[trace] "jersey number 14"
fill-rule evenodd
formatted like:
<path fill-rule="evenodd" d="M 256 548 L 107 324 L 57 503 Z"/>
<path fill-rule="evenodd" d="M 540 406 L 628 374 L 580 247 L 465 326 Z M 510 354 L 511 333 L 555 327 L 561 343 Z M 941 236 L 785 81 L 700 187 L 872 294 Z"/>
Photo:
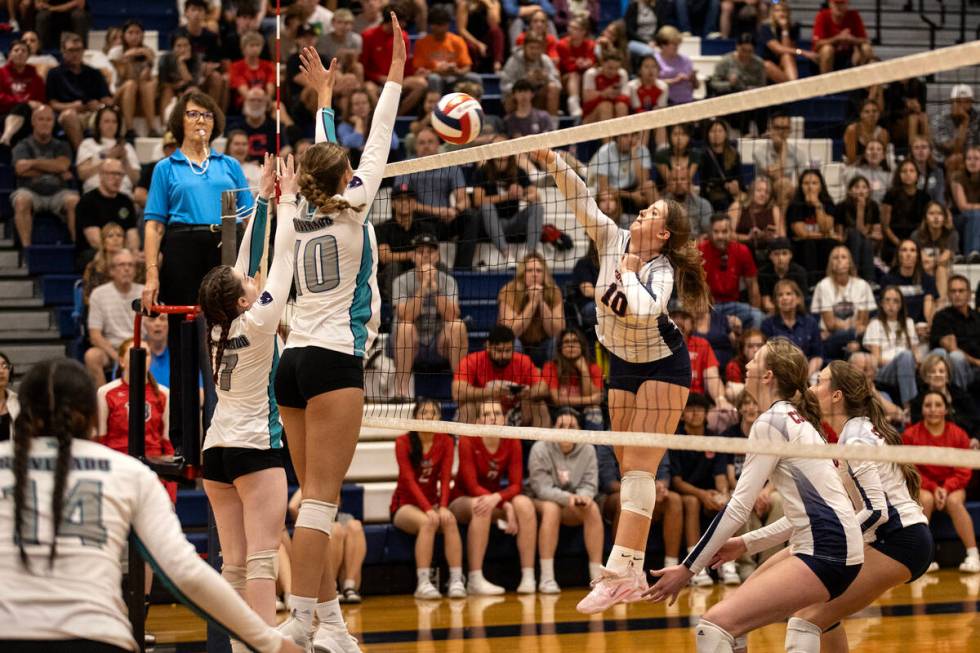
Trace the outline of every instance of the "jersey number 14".
<path fill-rule="evenodd" d="M 58 531 L 58 537 L 75 537 L 80 539 L 84 546 L 100 546 L 107 541 L 107 531 L 102 518 L 102 482 L 92 480 L 80 480 L 75 483 L 67 494 L 63 505 L 61 522 Z M 25 489 L 24 523 L 23 532 L 24 544 L 29 545 L 40 544 L 38 524 L 37 486 L 35 481 L 30 480 Z M 3 498 L 13 497 L 14 487 L 3 488 Z"/>

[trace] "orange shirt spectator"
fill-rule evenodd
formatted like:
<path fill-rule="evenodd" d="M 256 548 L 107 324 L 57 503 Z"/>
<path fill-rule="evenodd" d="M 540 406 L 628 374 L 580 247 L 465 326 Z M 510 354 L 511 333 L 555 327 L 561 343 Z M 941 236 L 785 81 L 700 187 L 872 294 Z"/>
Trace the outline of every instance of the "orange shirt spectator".
<path fill-rule="evenodd" d="M 413 64 L 416 70 L 423 69 L 433 72 L 440 72 L 447 64 L 452 65 L 455 69 L 468 71 L 472 64 L 466 43 L 462 37 L 452 33 L 445 33 L 441 39 L 434 34 L 429 34 L 416 42 L 414 51 Z"/>

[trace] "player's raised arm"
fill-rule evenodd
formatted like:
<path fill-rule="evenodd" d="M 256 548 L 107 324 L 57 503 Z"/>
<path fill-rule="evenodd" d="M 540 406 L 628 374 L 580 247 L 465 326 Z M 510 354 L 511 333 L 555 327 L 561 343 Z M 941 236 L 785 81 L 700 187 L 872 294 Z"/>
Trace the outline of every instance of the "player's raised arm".
<path fill-rule="evenodd" d="M 302 50 L 299 55 L 301 60 L 300 71 L 308 87 L 315 89 L 318 100 L 318 106 L 315 133 L 315 142 L 337 142 L 335 127 L 335 116 L 332 107 L 332 95 L 336 77 L 337 65 L 336 57 L 331 60 L 329 68 L 324 68 L 322 60 L 315 48 L 309 47 Z"/>
<path fill-rule="evenodd" d="M 276 160 L 271 154 L 266 153 L 262 168 L 259 191 L 253 208 L 252 215 L 246 226 L 235 264 L 235 268 L 245 276 L 253 276 L 257 274 L 262 255 L 266 231 L 268 227 L 269 218 L 268 214 L 269 198 L 275 193 L 275 166 Z"/>
<path fill-rule="evenodd" d="M 531 158 L 544 167 L 553 177 L 559 192 L 564 196 L 567 208 L 574 213 L 579 224 L 583 226 L 590 238 L 595 241 L 597 248 L 602 251 L 606 242 L 618 233 L 618 226 L 608 217 L 601 212 L 586 184 L 568 164 L 558 154 L 551 150 L 538 150 L 530 153 Z"/>

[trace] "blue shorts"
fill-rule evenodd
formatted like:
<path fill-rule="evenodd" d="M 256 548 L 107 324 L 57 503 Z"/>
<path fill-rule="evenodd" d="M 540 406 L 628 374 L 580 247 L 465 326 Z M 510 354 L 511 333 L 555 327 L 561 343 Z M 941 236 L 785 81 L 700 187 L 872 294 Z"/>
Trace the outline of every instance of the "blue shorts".
<path fill-rule="evenodd" d="M 658 381 L 681 386 L 689 389 L 692 381 L 692 373 L 690 357 L 685 344 L 682 349 L 664 358 L 655 361 L 642 363 L 630 363 L 610 352 L 610 369 L 608 387 L 612 389 L 617 389 L 636 394 L 641 385 L 646 381 Z"/>
<path fill-rule="evenodd" d="M 906 566 L 911 574 L 910 583 L 924 574 L 933 560 L 934 543 L 928 524 L 918 523 L 895 530 L 889 533 L 878 537 L 870 546 L 885 555 Z"/>
<path fill-rule="evenodd" d="M 824 585 L 830 594 L 830 601 L 843 594 L 858 575 L 862 566 L 861 564 L 847 565 L 842 562 L 836 562 L 814 557 L 810 554 L 793 554 L 805 563 Z"/>

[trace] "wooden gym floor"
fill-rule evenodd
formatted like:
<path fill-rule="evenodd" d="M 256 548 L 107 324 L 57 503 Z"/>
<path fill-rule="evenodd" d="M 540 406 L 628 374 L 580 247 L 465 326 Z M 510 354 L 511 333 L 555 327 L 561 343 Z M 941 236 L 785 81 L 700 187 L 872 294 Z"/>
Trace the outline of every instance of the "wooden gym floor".
<path fill-rule="evenodd" d="M 348 623 L 365 651 L 399 653 L 476 653 L 503 651 L 510 653 L 563 653 L 643 650 L 695 653 L 691 626 L 708 607 L 732 589 L 717 587 L 685 591 L 674 606 L 635 604 L 616 608 L 591 618 L 577 613 L 574 606 L 586 590 L 582 588 L 566 588 L 561 595 L 474 597 L 465 600 L 419 601 L 410 596 L 367 597 L 362 605 L 344 608 Z M 962 575 L 955 571 L 942 571 L 886 593 L 881 599 L 845 624 L 852 651 L 954 653 L 980 652 L 980 575 Z M 205 650 L 205 624 L 182 606 L 156 606 L 151 607 L 146 628 L 157 636 L 156 652 L 196 652 Z M 776 624 L 750 634 L 748 647 L 752 653 L 783 652 L 784 624 Z"/>

